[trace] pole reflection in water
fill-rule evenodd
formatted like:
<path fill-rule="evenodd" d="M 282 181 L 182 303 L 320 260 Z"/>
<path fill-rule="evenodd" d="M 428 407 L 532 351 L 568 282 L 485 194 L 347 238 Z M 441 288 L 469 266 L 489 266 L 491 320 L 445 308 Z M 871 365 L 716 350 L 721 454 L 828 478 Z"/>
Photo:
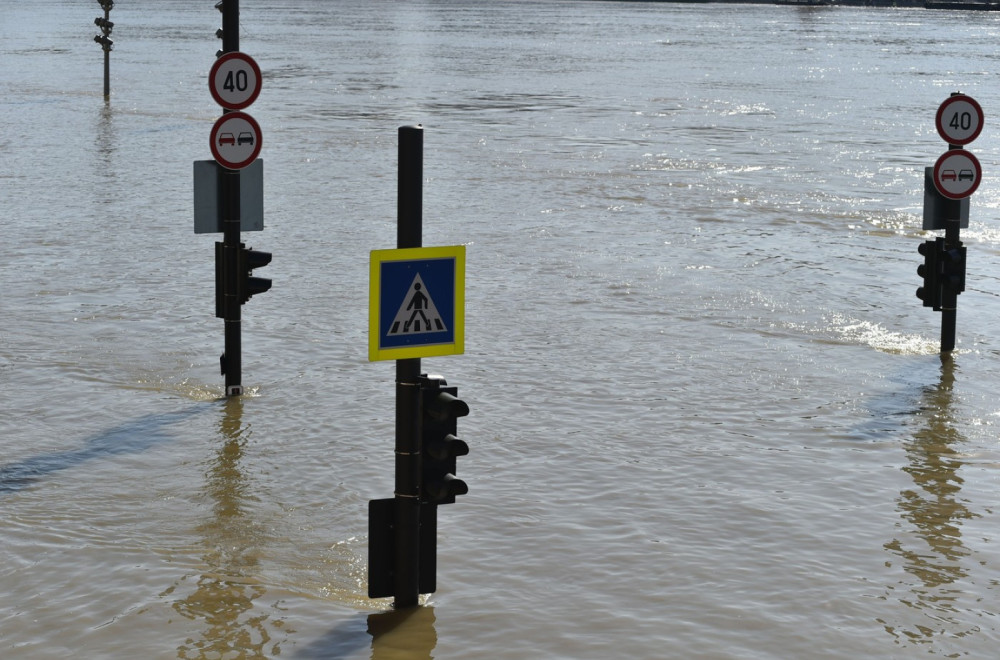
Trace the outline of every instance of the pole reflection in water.
<path fill-rule="evenodd" d="M 413 607 L 370 614 L 366 620 L 360 617 L 348 619 L 337 625 L 320 638 L 300 649 L 292 656 L 298 660 L 332 660 L 359 659 L 369 641 L 371 645 L 371 660 L 433 660 L 433 652 L 437 643 L 434 608 L 425 606 Z"/>
<path fill-rule="evenodd" d="M 432 654 L 437 642 L 434 611 L 432 607 L 420 606 L 374 614 L 368 616 L 368 631 L 372 638 L 372 647 L 371 660 L 432 660 Z"/>
<path fill-rule="evenodd" d="M 95 134 L 95 147 L 94 152 L 98 158 L 96 169 L 96 178 L 102 179 L 105 184 L 110 185 L 116 183 L 113 166 L 117 148 L 117 135 L 113 122 L 113 112 L 107 99 L 99 114 Z"/>
<path fill-rule="evenodd" d="M 961 561 L 970 554 L 962 542 L 961 522 L 974 516 L 959 496 L 963 481 L 958 472 L 963 463 L 955 448 L 966 441 L 957 428 L 952 407 L 955 364 L 950 354 L 942 357 L 941 379 L 938 385 L 925 389 L 920 412 L 927 421 L 904 446 L 909 464 L 901 468 L 912 477 L 914 487 L 902 490 L 896 507 L 902 518 L 911 525 L 910 531 L 885 544 L 885 548 L 902 559 L 904 570 L 916 580 L 908 585 L 910 593 L 896 594 L 897 598 L 921 615 L 917 621 L 901 626 L 882 621 L 887 631 L 900 641 L 932 643 L 932 638 L 942 635 L 959 636 L 971 631 L 955 630 L 956 618 L 950 616 L 963 589 L 955 584 L 969 576 Z"/>
<path fill-rule="evenodd" d="M 277 643 L 271 639 L 266 626 L 268 615 L 243 616 L 254 609 L 254 601 L 266 592 L 256 575 L 259 571 L 258 558 L 263 539 L 251 515 L 247 513 L 247 505 L 255 501 L 252 484 L 240 468 L 243 450 L 250 436 L 249 428 L 242 427 L 242 400 L 237 396 L 224 401 L 224 412 L 220 425 L 221 446 L 213 461 L 208 465 L 204 493 L 213 501 L 213 516 L 198 528 L 205 545 L 204 563 L 206 567 L 199 579 L 196 588 L 188 597 L 173 604 L 174 609 L 186 618 L 204 621 L 206 625 L 201 639 L 188 639 L 178 649 L 178 658 L 269 657 Z"/>

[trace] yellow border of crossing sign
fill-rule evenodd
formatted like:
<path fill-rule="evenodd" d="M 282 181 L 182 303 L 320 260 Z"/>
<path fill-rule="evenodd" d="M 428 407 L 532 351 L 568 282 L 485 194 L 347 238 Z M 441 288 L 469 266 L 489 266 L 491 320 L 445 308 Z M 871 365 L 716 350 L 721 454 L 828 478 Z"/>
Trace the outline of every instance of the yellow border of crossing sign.
<path fill-rule="evenodd" d="M 464 324 L 465 246 L 455 246 L 414 248 L 371 251 L 369 291 L 369 361 L 416 358 L 464 353 Z"/>

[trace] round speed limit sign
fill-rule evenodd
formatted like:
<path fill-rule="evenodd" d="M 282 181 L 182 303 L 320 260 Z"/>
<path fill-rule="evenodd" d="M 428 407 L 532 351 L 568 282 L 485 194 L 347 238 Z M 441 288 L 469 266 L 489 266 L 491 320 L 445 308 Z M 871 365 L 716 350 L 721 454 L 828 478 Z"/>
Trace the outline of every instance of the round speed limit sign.
<path fill-rule="evenodd" d="M 945 100 L 939 108 L 936 117 L 936 125 L 937 131 L 942 138 L 950 144 L 958 146 L 969 144 L 977 138 L 982 130 L 984 117 L 982 107 L 972 98 L 962 94 L 956 94 Z"/>
<path fill-rule="evenodd" d="M 259 95 L 261 87 L 261 71 L 258 65 L 248 54 L 233 51 L 223 54 L 214 63 L 209 74 L 209 87 L 214 100 L 224 108 L 232 110 L 241 110 L 251 105 Z"/>

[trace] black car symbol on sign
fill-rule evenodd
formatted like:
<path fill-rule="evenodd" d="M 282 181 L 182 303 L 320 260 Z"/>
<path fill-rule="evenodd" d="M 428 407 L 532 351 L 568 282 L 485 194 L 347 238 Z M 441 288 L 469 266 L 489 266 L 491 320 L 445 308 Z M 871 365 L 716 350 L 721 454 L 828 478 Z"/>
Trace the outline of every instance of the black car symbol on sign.
<path fill-rule="evenodd" d="M 961 181 L 965 180 L 972 181 L 974 180 L 974 176 L 973 171 L 969 169 L 961 170 L 958 175 L 958 180 Z"/>
<path fill-rule="evenodd" d="M 240 132 L 237 141 L 238 145 L 248 144 L 253 145 L 254 141 L 253 135 L 249 132 Z"/>

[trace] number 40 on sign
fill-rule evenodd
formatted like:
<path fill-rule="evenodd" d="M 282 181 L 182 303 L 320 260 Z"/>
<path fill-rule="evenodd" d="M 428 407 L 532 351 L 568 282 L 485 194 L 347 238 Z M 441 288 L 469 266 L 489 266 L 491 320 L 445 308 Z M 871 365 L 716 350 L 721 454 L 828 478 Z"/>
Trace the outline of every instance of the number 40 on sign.
<path fill-rule="evenodd" d="M 944 101 L 939 107 L 936 118 L 936 125 L 937 131 L 942 138 L 951 145 L 962 146 L 970 143 L 978 137 L 983 127 L 983 111 L 979 103 L 969 96 L 962 94 L 955 94 Z"/>
<path fill-rule="evenodd" d="M 209 75 L 209 85 L 212 96 L 219 105 L 230 110 L 241 110 L 250 106 L 258 97 L 261 87 L 261 71 L 254 59 L 242 52 L 229 52 L 219 57 L 213 65 Z"/>

